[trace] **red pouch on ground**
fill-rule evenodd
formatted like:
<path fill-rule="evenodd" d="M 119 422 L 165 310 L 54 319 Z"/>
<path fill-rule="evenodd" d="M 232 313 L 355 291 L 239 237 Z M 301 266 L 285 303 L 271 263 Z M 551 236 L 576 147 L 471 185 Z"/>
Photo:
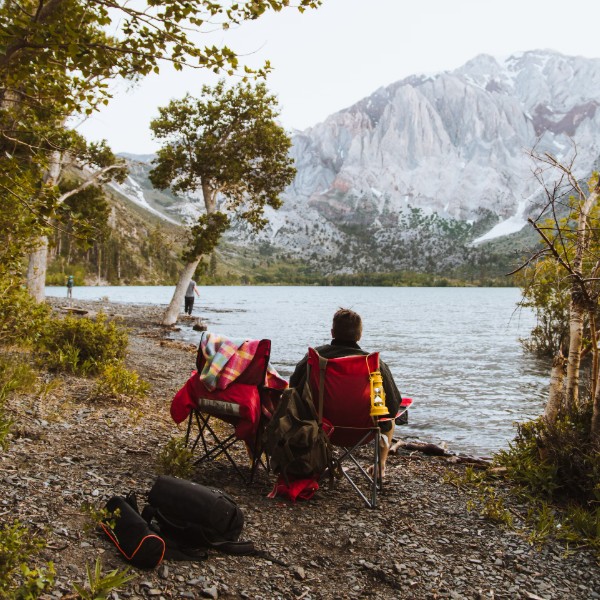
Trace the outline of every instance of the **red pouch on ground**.
<path fill-rule="evenodd" d="M 305 479 L 291 480 L 287 483 L 282 475 L 280 475 L 273 489 L 268 495 L 267 497 L 272 498 L 279 496 L 286 498 L 294 502 L 297 500 L 310 500 L 318 489 L 319 487 L 317 480 L 312 478 Z"/>

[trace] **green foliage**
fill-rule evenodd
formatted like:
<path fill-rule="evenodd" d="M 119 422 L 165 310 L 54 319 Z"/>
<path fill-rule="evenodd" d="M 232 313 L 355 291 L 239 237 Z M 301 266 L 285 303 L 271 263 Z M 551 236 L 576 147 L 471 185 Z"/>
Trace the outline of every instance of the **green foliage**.
<path fill-rule="evenodd" d="M 158 455 L 158 468 L 160 473 L 183 478 L 188 478 L 192 475 L 194 467 L 194 458 L 191 449 L 187 446 L 183 438 L 171 438 Z"/>
<path fill-rule="evenodd" d="M 549 258 L 538 262 L 517 275 L 516 282 L 522 289 L 522 298 L 518 305 L 533 310 L 536 317 L 537 323 L 531 332 L 529 338 L 521 341 L 525 349 L 539 356 L 548 357 L 555 357 L 560 347 L 564 348 L 568 346 L 569 324 L 570 281 L 565 276 L 564 270 L 553 260 Z"/>
<path fill-rule="evenodd" d="M 21 277 L 22 259 L 36 244 L 40 237 L 50 234 L 52 221 L 65 198 L 59 188 L 61 169 L 71 158 L 77 167 L 88 169 L 97 183 L 111 179 L 122 180 L 125 171 L 104 142 L 87 144 L 82 137 L 67 127 L 74 116 L 89 115 L 111 99 L 111 80 L 122 78 L 133 81 L 153 72 L 158 74 L 162 61 L 169 61 L 177 71 L 187 66 L 231 74 L 241 71 L 237 54 L 226 46 L 203 45 L 197 35 L 211 32 L 220 25 L 225 29 L 246 20 L 253 20 L 272 10 L 277 12 L 290 4 L 285 0 L 256 0 L 238 3 L 220 3 L 207 0 L 188 0 L 143 1 L 128 5 L 101 0 L 95 2 L 34 0 L 0 2 L 0 185 L 0 227 L 3 243 L 0 249 L 0 269 Z M 268 63 L 256 70 L 245 67 L 241 76 L 264 77 L 271 67 Z M 319 6 L 321 0 L 300 0 L 295 7 L 301 11 Z"/>
<path fill-rule="evenodd" d="M 105 281 L 112 285 L 164 285 L 174 283 L 181 268 L 181 232 L 179 228 L 161 223 L 146 214 L 140 213 L 137 208 L 126 203 L 113 202 L 111 224 L 105 233 L 90 240 L 90 247 L 86 250 L 74 240 L 70 243 L 56 234 L 53 241 L 55 248 L 56 256 L 49 264 L 46 280 L 47 284 L 64 286 L 67 275 L 74 274 L 76 287 L 91 281 Z"/>
<path fill-rule="evenodd" d="M 150 388 L 149 384 L 140 378 L 137 372 L 128 370 L 121 362 L 111 362 L 104 364 L 98 376 L 98 381 L 92 396 L 102 399 L 119 399 L 126 398 L 130 400 L 135 400 L 146 396 Z"/>
<path fill-rule="evenodd" d="M 587 405 L 566 416 L 562 417 L 554 424 L 548 424 L 543 416 L 533 421 L 519 425 L 517 435 L 509 450 L 503 450 L 496 457 L 497 463 L 507 468 L 507 476 L 527 494 L 548 501 L 565 503 L 573 502 L 585 505 L 600 501 L 600 453 L 589 444 L 589 437 L 591 417 L 591 407 Z"/>
<path fill-rule="evenodd" d="M 104 314 L 99 313 L 95 319 L 74 317 L 56 318 L 49 320 L 40 342 L 40 350 L 42 351 L 44 364 L 51 370 L 81 374 L 96 374 L 106 365 L 114 361 L 119 361 L 124 358 L 128 340 L 127 331 L 116 323 L 108 320 Z"/>
<path fill-rule="evenodd" d="M 82 600 L 106 600 L 112 591 L 135 579 L 135 575 L 131 574 L 128 570 L 120 571 L 119 569 L 115 569 L 105 574 L 102 571 L 102 563 L 100 558 L 97 557 L 93 571 L 88 564 L 86 568 L 87 582 L 83 585 L 73 584 L 73 588 Z"/>
<path fill-rule="evenodd" d="M 166 143 L 158 152 L 149 176 L 154 186 L 163 189 L 170 187 L 175 193 L 202 190 L 207 216 L 201 217 L 191 232 L 191 240 L 185 256 L 186 263 L 194 262 L 201 256 L 212 252 L 223 232 L 228 228 L 230 215 L 248 224 L 256 231 L 265 226 L 264 209 L 267 205 L 277 209 L 281 205 L 280 194 L 293 180 L 296 172 L 289 154 L 291 142 L 284 129 L 276 123 L 277 101 L 264 84 L 253 85 L 242 82 L 230 88 L 221 80 L 215 87 L 203 86 L 201 97 L 197 99 L 188 95 L 181 100 L 173 100 L 168 106 L 159 109 L 159 117 L 151 122 L 151 128 L 156 138 Z M 224 200 L 217 212 L 217 195 Z"/>
<path fill-rule="evenodd" d="M 65 286 L 68 275 L 73 275 L 75 288 L 80 285 L 85 285 L 85 280 L 88 273 L 88 265 L 81 263 L 67 262 L 60 254 L 56 259 L 49 264 L 46 276 L 46 285 L 53 286 Z"/>
<path fill-rule="evenodd" d="M 471 501 L 467 503 L 468 510 L 477 510 L 481 516 L 490 521 L 510 527 L 513 525 L 513 518 L 510 512 L 506 509 L 505 504 L 503 499 L 492 486 L 486 486 L 479 489 L 477 501 Z"/>
<path fill-rule="evenodd" d="M 97 185 L 90 185 L 80 190 L 81 182 L 73 179 L 66 179 L 60 183 L 60 190 L 66 198 L 59 205 L 56 212 L 57 227 L 54 233 L 54 244 L 69 256 L 75 248 L 85 251 L 92 247 L 94 241 L 100 240 L 108 235 L 108 218 L 111 211 L 103 189 Z"/>
<path fill-rule="evenodd" d="M 447 482 L 464 489 L 475 492 L 475 495 L 467 503 L 467 509 L 470 511 L 476 510 L 482 517 L 493 522 L 509 527 L 513 527 L 513 518 L 509 510 L 506 508 L 504 500 L 485 471 L 476 471 L 471 467 L 467 467 L 461 476 L 454 474 L 448 473 L 445 478 Z"/>
<path fill-rule="evenodd" d="M 21 572 L 21 578 L 23 582 L 20 587 L 15 596 L 16 600 L 36 600 L 46 592 L 52 589 L 54 583 L 55 573 L 53 563 L 50 562 L 46 567 L 34 568 L 29 568 L 26 564 L 22 564 L 20 568 Z"/>
<path fill-rule="evenodd" d="M 527 520 L 533 528 L 529 539 L 534 543 L 541 543 L 552 535 L 569 543 L 587 544 L 600 550 L 600 511 L 598 507 L 600 500 L 600 452 L 589 444 L 590 418 L 591 409 L 589 405 L 560 418 L 555 424 L 549 424 L 542 418 L 520 425 L 516 439 L 509 449 L 496 455 L 495 462 L 506 469 L 505 479 L 511 484 L 516 495 L 530 504 Z"/>
<path fill-rule="evenodd" d="M 527 522 L 532 526 L 532 530 L 529 535 L 529 540 L 532 544 L 541 545 L 557 533 L 557 522 L 555 510 L 546 502 L 540 501 L 531 505 L 527 515 Z"/>
<path fill-rule="evenodd" d="M 13 393 L 17 391 L 30 389 L 36 382 L 35 374 L 30 366 L 15 359 L 5 356 L 0 359 L 0 449 L 6 449 L 8 445 L 8 438 L 12 425 L 12 420 L 6 415 L 5 408 L 5 403 L 8 397 Z"/>
<path fill-rule="evenodd" d="M 558 537 L 569 543 L 585 543 L 590 544 L 598 550 L 600 550 L 600 509 L 597 505 L 590 510 L 579 506 L 572 506 L 566 512 L 565 516 L 557 533 Z"/>
<path fill-rule="evenodd" d="M 86 531 L 90 531 L 98 527 L 102 523 L 106 524 L 109 528 L 114 530 L 116 524 L 116 520 L 120 515 L 120 509 L 118 508 L 114 511 L 110 511 L 105 508 L 101 508 L 99 509 L 89 502 L 84 502 L 81 507 L 82 512 L 87 517 L 89 522 L 86 527 Z"/>
<path fill-rule="evenodd" d="M 45 305 L 35 303 L 26 291 L 20 287 L 15 278 L 0 277 L 0 345 L 18 344 L 22 346 L 34 343 L 40 336 L 47 323 L 49 312 L 49 308 Z"/>
<path fill-rule="evenodd" d="M 229 228 L 230 222 L 228 217 L 223 213 L 217 212 L 206 215 L 201 215 L 194 226 L 190 230 L 190 240 L 188 249 L 184 253 L 183 259 L 190 262 L 199 256 L 205 256 L 213 253 L 223 233 Z"/>
<path fill-rule="evenodd" d="M 0 526 L 0 598 L 13 598 L 19 600 L 34 600 L 52 588 L 55 572 L 51 562 L 44 567 L 32 567 L 28 565 L 45 545 L 45 541 L 31 532 L 27 527 L 16 521 L 12 525 L 6 524 Z"/>

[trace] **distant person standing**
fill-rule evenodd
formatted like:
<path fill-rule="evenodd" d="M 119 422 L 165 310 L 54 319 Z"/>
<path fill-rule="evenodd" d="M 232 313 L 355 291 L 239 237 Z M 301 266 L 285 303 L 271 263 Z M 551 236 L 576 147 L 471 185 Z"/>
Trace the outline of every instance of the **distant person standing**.
<path fill-rule="evenodd" d="M 72 298 L 72 294 L 74 285 L 74 279 L 72 275 L 69 275 L 67 279 L 66 288 L 67 286 L 67 298 Z"/>
<path fill-rule="evenodd" d="M 194 297 L 194 292 L 199 298 L 199 292 L 196 286 L 196 282 L 192 279 L 188 285 L 185 296 L 185 303 L 184 312 L 189 315 L 193 314 L 192 313 L 195 298 Z"/>

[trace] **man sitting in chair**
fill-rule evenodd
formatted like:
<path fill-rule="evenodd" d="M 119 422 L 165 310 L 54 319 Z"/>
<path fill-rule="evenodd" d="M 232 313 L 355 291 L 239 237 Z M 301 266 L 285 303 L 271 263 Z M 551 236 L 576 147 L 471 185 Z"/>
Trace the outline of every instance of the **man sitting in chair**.
<path fill-rule="evenodd" d="M 321 346 L 315 349 L 321 356 L 328 359 L 359 355 L 368 355 L 369 353 L 361 349 L 358 343 L 362 336 L 362 318 L 355 312 L 348 309 L 341 308 L 334 314 L 331 332 L 332 340 L 330 344 Z M 391 443 L 394 429 L 394 417 L 397 413 L 402 400 L 401 395 L 395 383 L 391 372 L 385 363 L 380 359 L 379 366 L 382 377 L 385 394 L 385 403 L 389 413 L 380 424 L 380 431 L 384 434 L 380 438 L 380 455 L 382 475 L 385 475 L 385 466 Z M 297 365 L 290 379 L 290 386 L 301 390 L 306 380 L 306 370 L 308 355 L 306 355 Z"/>

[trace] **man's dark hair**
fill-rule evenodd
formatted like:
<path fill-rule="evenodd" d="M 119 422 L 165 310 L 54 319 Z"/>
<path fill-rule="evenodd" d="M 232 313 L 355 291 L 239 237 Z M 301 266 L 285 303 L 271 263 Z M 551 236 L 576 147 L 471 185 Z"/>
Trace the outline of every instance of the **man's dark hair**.
<path fill-rule="evenodd" d="M 351 342 L 357 342 L 361 339 L 362 333 L 362 319 L 357 313 L 349 309 L 341 308 L 334 314 L 332 326 L 332 334 L 334 339 Z"/>

